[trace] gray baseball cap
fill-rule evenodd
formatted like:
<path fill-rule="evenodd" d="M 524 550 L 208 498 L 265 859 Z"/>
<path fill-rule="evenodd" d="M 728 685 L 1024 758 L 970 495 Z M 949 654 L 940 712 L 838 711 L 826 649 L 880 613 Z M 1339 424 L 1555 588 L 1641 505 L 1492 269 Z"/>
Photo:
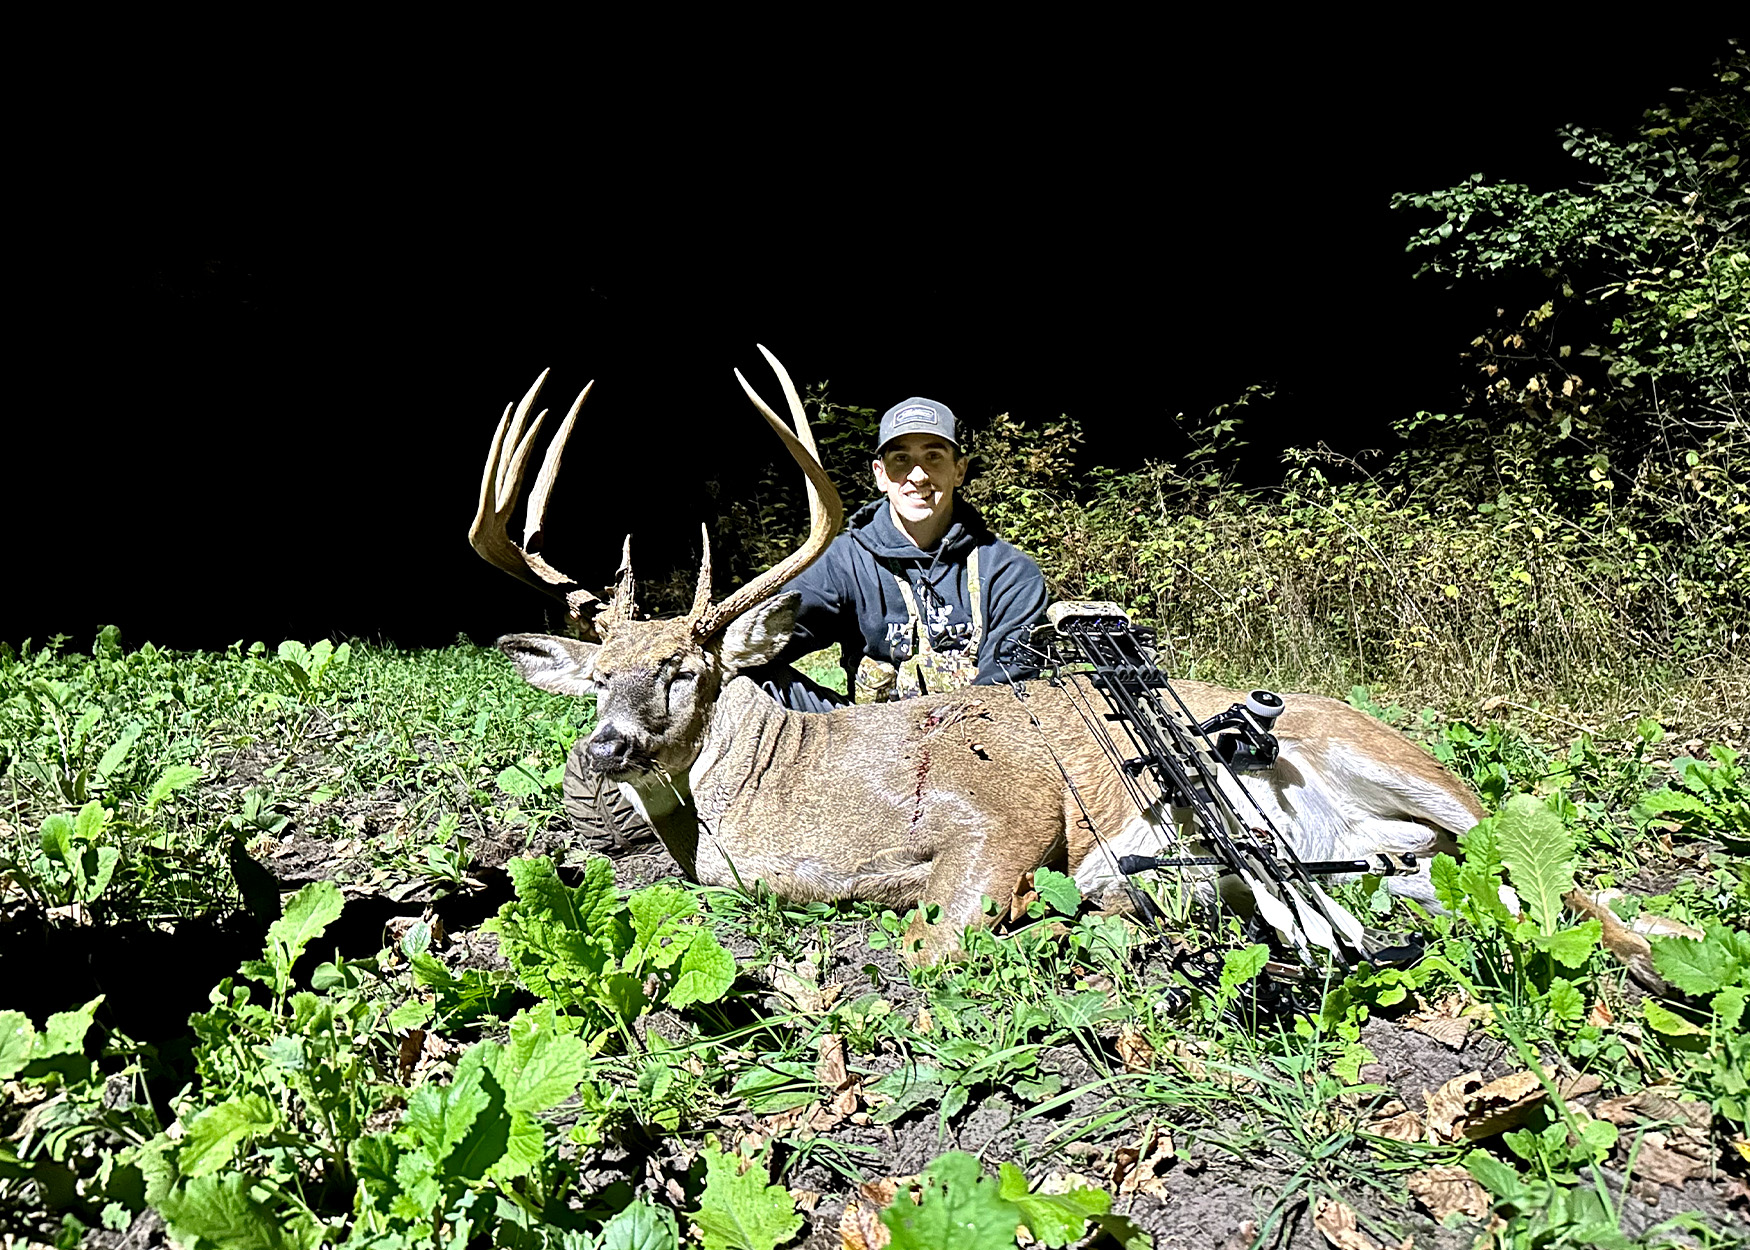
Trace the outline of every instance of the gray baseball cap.
<path fill-rule="evenodd" d="M 878 451 L 884 448 L 897 437 L 912 433 L 926 433 L 939 435 L 958 447 L 954 414 L 947 406 L 936 401 L 914 396 L 889 409 L 882 417 L 879 429 Z"/>

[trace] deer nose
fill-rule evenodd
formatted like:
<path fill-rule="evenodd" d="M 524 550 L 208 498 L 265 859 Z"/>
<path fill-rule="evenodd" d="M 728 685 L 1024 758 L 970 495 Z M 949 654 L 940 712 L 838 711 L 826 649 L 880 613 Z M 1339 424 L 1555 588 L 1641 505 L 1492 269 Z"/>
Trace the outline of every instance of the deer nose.
<path fill-rule="evenodd" d="M 610 723 L 601 726 L 590 739 L 586 747 L 586 752 L 590 765 L 597 771 L 609 773 L 624 771 L 631 757 L 632 747 L 631 742 Z"/>

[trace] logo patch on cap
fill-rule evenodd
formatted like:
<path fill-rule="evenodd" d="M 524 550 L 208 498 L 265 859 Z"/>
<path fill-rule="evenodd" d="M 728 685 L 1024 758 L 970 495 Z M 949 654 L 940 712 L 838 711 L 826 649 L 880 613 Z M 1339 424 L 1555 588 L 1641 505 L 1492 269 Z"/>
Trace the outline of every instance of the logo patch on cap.
<path fill-rule="evenodd" d="M 932 425 L 938 424 L 938 415 L 935 408 L 923 405 L 912 405 L 902 409 L 894 415 L 894 425 L 908 424 L 915 422 L 926 422 Z"/>

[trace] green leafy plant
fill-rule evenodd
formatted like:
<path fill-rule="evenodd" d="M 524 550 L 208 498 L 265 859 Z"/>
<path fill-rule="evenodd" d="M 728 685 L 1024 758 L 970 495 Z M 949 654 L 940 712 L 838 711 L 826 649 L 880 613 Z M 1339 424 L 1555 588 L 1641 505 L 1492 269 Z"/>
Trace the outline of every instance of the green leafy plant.
<path fill-rule="evenodd" d="M 511 861 L 509 866 L 518 899 L 505 905 L 489 926 L 500 935 L 501 948 L 522 982 L 534 993 L 580 1013 L 594 1028 L 618 1030 L 625 1039 L 631 1022 L 658 1003 L 675 1008 L 716 1001 L 727 992 L 735 977 L 734 961 L 700 919 L 698 901 L 688 892 L 664 884 L 638 891 L 622 903 L 614 886 L 611 862 L 597 857 L 589 862 L 578 887 L 566 887 L 549 857 Z"/>
<path fill-rule="evenodd" d="M 1102 1190 L 1077 1185 L 1060 1194 L 1039 1193 L 1030 1187 L 1023 1172 L 1012 1164 L 1003 1164 L 998 1178 L 986 1177 L 976 1157 L 952 1151 L 937 1158 L 924 1172 L 917 1196 L 902 1188 L 879 1217 L 890 1232 L 895 1250 L 1009 1250 L 1017 1244 L 1017 1227 L 1024 1227 L 1032 1240 L 1056 1250 L 1082 1240 L 1091 1223 L 1097 1224 L 1127 1250 L 1144 1250 L 1151 1240 L 1125 1218 L 1110 1216 L 1111 1196 Z"/>
<path fill-rule="evenodd" d="M 12 864 L 14 870 L 25 867 L 20 879 L 31 884 L 41 900 L 51 906 L 74 904 L 90 906 L 108 889 L 122 850 L 109 837 L 110 814 L 97 799 L 84 804 L 75 818 L 57 814 L 44 821 L 39 836 L 40 853 L 27 866 Z"/>
<path fill-rule="evenodd" d="M 139 1050 L 120 1037 L 111 1037 L 105 1053 L 126 1060 L 119 1070 L 104 1072 L 85 1052 L 100 997 L 79 1008 L 51 1015 L 40 1033 L 21 1012 L 0 1011 L 0 1082 L 8 1082 L 30 1107 L 20 1132 L 0 1142 L 0 1204 L 18 1211 L 40 1211 L 39 1237 L 54 1231 L 63 1244 L 76 1244 L 83 1232 L 96 1226 L 123 1229 L 144 1205 L 144 1182 L 133 1156 L 161 1128 L 143 1088 L 144 1065 Z"/>
<path fill-rule="evenodd" d="M 764 1160 L 743 1161 L 709 1146 L 700 1151 L 706 1166 L 706 1184 L 697 1210 L 688 1215 L 706 1250 L 772 1250 L 790 1240 L 802 1227 L 802 1217 L 794 1212 L 794 1199 L 782 1185 L 769 1184 L 768 1166 Z"/>
<path fill-rule="evenodd" d="M 1709 748 L 1710 760 L 1679 757 L 1670 765 L 1677 775 L 1677 787 L 1666 786 L 1645 795 L 1635 807 L 1632 815 L 1642 826 L 1657 821 L 1695 836 L 1716 839 L 1737 855 L 1750 854 L 1750 779 L 1738 761 L 1738 753 L 1726 744 L 1715 744 Z"/>
<path fill-rule="evenodd" d="M 1664 1039 L 1686 1082 L 1713 1107 L 1715 1114 L 1733 1125 L 1741 1138 L 1750 1124 L 1750 1034 L 1745 1028 L 1746 1003 L 1750 1000 L 1750 935 L 1718 923 L 1709 923 L 1701 940 L 1672 936 L 1654 937 L 1651 942 L 1654 966 L 1662 977 L 1686 994 L 1706 1000 L 1705 1012 L 1677 1011 L 1649 997 L 1642 1005 L 1647 1023 Z M 1706 1023 L 1698 1023 L 1690 1017 L 1699 1015 Z"/>
<path fill-rule="evenodd" d="M 1462 838 L 1463 862 L 1436 855 L 1431 874 L 1438 900 L 1466 924 L 1462 934 L 1444 919 L 1436 924 L 1453 935 L 1442 942 L 1441 951 L 1448 964 L 1461 970 L 1468 989 L 1484 984 L 1506 992 L 1506 1006 L 1541 1026 L 1578 1027 L 1587 1004 L 1573 973 L 1585 970 L 1597 948 L 1602 926 L 1595 918 L 1572 924 L 1562 916 L 1562 897 L 1574 887 L 1574 841 L 1561 817 L 1548 804 L 1528 795 L 1518 795 L 1496 816 L 1484 821 Z"/>

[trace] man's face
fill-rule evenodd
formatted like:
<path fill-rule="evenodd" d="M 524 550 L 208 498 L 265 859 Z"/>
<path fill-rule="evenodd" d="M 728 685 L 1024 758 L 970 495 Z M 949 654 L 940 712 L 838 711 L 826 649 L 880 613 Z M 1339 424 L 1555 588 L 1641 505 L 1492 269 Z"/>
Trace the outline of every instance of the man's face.
<path fill-rule="evenodd" d="M 950 442 L 938 435 L 923 433 L 909 433 L 894 439 L 873 463 L 877 486 L 888 498 L 897 515 L 906 522 L 916 524 L 946 517 L 951 513 L 954 490 L 964 482 L 969 462 Z"/>

